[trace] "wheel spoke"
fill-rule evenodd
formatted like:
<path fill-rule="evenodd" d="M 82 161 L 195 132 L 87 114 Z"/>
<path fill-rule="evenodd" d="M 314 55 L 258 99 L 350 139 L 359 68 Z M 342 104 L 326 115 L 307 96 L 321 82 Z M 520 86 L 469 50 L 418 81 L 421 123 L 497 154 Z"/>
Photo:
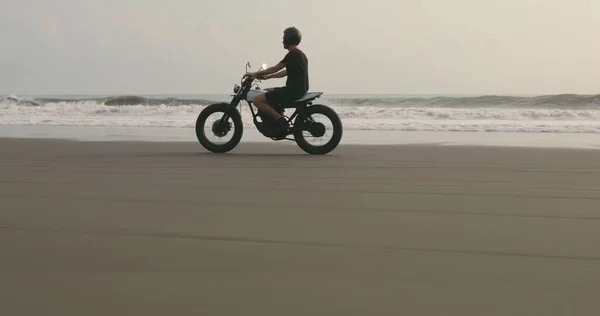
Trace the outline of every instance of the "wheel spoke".
<path fill-rule="evenodd" d="M 208 117 L 203 127 L 206 137 L 214 144 L 223 144 L 229 142 L 233 136 L 234 131 L 235 127 L 231 119 L 225 122 L 221 121 L 222 113 L 212 113 L 213 118 L 211 121 Z"/>
<path fill-rule="evenodd" d="M 309 126 L 309 131 L 303 131 L 303 135 L 307 141 L 307 143 L 309 139 L 317 141 L 313 146 L 315 146 L 319 144 L 322 145 L 326 143 L 331 139 L 328 137 L 333 129 L 333 124 L 329 118 L 324 115 L 320 113 L 315 113 L 310 116 L 307 120 L 309 122 L 308 125 L 313 125 L 315 132 L 318 135 L 314 135 Z M 321 127 L 315 124 L 323 124 L 322 128 L 326 131 L 321 135 L 318 131 Z M 315 119 L 315 115 L 317 118 L 319 119 Z"/>

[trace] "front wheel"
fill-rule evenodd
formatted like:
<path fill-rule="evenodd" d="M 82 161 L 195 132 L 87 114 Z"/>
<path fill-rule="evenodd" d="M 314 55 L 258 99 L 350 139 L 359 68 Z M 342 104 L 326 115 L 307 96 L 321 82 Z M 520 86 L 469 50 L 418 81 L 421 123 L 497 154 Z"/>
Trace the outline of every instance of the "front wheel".
<path fill-rule="evenodd" d="M 294 124 L 295 131 L 294 136 L 295 141 L 300 148 L 307 153 L 314 155 L 323 155 L 329 153 L 337 147 L 341 140 L 343 132 L 343 126 L 341 120 L 336 112 L 328 106 L 318 104 L 307 107 L 305 111 L 298 115 Z M 314 119 L 320 115 L 325 116 L 330 122 L 332 126 L 332 130 L 329 134 L 326 124 Z M 319 140 L 330 135 L 330 140 L 318 145 L 309 143 L 309 140 Z"/>
<path fill-rule="evenodd" d="M 227 109 L 229 105 L 225 103 L 220 103 L 207 106 L 198 116 L 196 123 L 195 130 L 197 138 L 201 145 L 206 149 L 214 153 L 224 153 L 230 151 L 236 147 L 242 138 L 243 130 L 243 123 L 240 114 L 237 109 L 232 107 Z M 223 143 L 210 141 L 209 136 L 215 136 L 220 141 L 230 135 L 231 139 L 223 141 Z M 228 116 L 226 120 L 221 120 L 227 110 Z M 208 120 L 210 116 L 214 116 L 214 123 Z"/>

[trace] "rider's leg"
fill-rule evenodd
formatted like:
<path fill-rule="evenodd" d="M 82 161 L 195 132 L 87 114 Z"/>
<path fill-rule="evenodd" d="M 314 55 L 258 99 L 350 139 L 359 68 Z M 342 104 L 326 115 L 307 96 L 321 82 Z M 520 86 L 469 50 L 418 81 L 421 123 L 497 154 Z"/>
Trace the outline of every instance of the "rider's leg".
<path fill-rule="evenodd" d="M 276 88 L 264 94 L 258 96 L 254 98 L 253 102 L 258 108 L 274 118 L 272 129 L 274 133 L 278 133 L 283 132 L 289 129 L 289 123 L 286 118 L 276 111 L 270 104 L 275 105 L 273 106 L 283 104 L 287 102 L 288 93 L 286 89 L 282 88 Z"/>
<path fill-rule="evenodd" d="M 270 106 L 266 98 L 265 94 L 261 94 L 254 98 L 253 102 L 256 107 L 260 110 L 268 114 L 275 119 L 278 119 L 282 116 L 271 106 Z"/>

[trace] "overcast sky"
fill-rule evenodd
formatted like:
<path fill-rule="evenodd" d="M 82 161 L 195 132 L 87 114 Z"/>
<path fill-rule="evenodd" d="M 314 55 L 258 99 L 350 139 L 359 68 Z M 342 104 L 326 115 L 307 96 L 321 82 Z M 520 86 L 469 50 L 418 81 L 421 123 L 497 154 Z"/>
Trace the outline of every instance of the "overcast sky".
<path fill-rule="evenodd" d="M 600 41 L 598 37 L 600 0 L 245 0 L 2 0 L 0 4 L 0 94 L 43 94 L 228 93 L 244 72 L 245 62 L 249 60 L 257 67 L 263 62 L 274 65 L 286 54 L 281 45 L 282 30 L 293 24 L 304 33 L 302 47 L 309 59 L 311 89 L 328 93 L 535 94 L 568 93 L 600 93 Z M 266 82 L 267 86 L 285 84 L 283 79 Z"/>

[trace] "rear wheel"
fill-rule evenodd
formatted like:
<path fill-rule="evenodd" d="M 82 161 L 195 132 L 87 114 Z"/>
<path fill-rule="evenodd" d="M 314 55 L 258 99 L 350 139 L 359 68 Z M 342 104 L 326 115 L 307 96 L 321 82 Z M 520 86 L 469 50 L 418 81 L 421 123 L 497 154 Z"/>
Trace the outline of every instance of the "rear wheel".
<path fill-rule="evenodd" d="M 294 135 L 295 141 L 302 150 L 310 154 L 317 155 L 323 155 L 329 153 L 337 147 L 341 140 L 343 132 L 343 126 L 341 120 L 336 112 L 328 106 L 322 105 L 313 105 L 306 108 L 306 111 L 298 115 L 294 124 L 295 130 Z M 320 116 L 324 116 L 329 122 L 332 128 L 327 128 L 327 124 L 318 119 Z M 318 144 L 312 144 L 314 140 Z M 329 140 L 324 140 L 328 138 L 329 136 Z"/>
<path fill-rule="evenodd" d="M 197 138 L 201 145 L 206 149 L 215 153 L 224 153 L 230 151 L 236 147 L 242 138 L 243 132 L 243 123 L 240 115 L 236 108 L 230 108 L 227 110 L 229 115 L 226 120 L 222 120 L 223 115 L 225 114 L 226 110 L 229 105 L 225 103 L 219 103 L 210 105 L 201 111 L 196 121 L 195 130 Z M 216 141 L 210 140 L 211 136 L 215 137 Z M 214 121 L 208 119 L 213 116 Z M 232 137 L 227 141 L 228 136 Z"/>

